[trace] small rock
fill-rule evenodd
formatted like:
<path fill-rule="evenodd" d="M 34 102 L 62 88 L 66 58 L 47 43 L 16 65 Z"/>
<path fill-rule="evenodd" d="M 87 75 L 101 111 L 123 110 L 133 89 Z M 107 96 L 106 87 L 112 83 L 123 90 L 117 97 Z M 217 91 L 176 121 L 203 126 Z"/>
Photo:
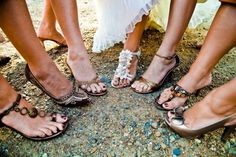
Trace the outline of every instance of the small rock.
<path fill-rule="evenodd" d="M 155 131 L 155 136 L 158 137 L 162 136 L 161 135 L 161 134 L 158 130 L 156 133 Z"/>
<path fill-rule="evenodd" d="M 166 149 L 168 147 L 163 143 L 162 142 L 161 147 L 162 149 Z"/>
<path fill-rule="evenodd" d="M 151 125 L 151 123 L 150 122 L 146 122 L 145 125 L 145 127 L 150 127 Z"/>
<path fill-rule="evenodd" d="M 156 144 L 154 147 L 154 150 L 158 151 L 159 149 L 160 151 L 161 145 L 160 144 Z"/>
<path fill-rule="evenodd" d="M 41 156 L 44 157 L 48 157 L 48 155 L 49 154 L 45 153 Z"/>
<path fill-rule="evenodd" d="M 132 121 L 130 125 L 131 127 L 136 128 L 137 127 L 137 123 L 134 121 Z"/>
<path fill-rule="evenodd" d="M 181 151 L 179 148 L 175 148 L 173 151 L 173 154 L 177 156 L 181 155 L 182 152 Z"/>
<path fill-rule="evenodd" d="M 151 125 L 152 128 L 156 129 L 158 127 L 158 123 L 157 122 L 153 122 Z"/>
<path fill-rule="evenodd" d="M 195 139 L 195 142 L 198 144 L 202 143 L 201 142 L 201 140 L 197 139 Z"/>

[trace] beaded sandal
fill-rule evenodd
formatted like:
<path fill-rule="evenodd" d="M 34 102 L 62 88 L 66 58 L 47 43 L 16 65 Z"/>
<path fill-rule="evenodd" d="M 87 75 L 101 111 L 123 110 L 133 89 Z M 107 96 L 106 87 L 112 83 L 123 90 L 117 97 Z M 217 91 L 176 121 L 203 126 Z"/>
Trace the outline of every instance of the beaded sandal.
<path fill-rule="evenodd" d="M 160 110 L 169 111 L 173 109 L 172 107 L 172 109 L 168 109 L 164 107 L 164 104 L 171 101 L 172 99 L 176 97 L 185 98 L 191 96 L 193 94 L 197 96 L 198 95 L 200 90 L 198 90 L 194 93 L 190 93 L 184 89 L 180 86 L 176 84 L 177 85 L 174 85 L 170 87 L 171 93 L 168 99 L 169 100 L 164 101 L 163 103 L 159 104 L 158 101 L 161 95 L 160 93 L 157 98 L 155 100 L 156 108 Z"/>
<path fill-rule="evenodd" d="M 179 107 L 175 108 L 166 115 L 165 121 L 171 128 L 172 129 L 180 135 L 180 136 L 189 138 L 192 137 L 201 135 L 206 133 L 217 129 L 223 127 L 225 128 L 221 138 L 222 141 L 225 142 L 227 137 L 232 133 L 235 131 L 236 125 L 236 124 L 228 126 L 225 126 L 225 124 L 232 121 L 236 119 L 236 113 L 234 113 L 223 118 L 222 119 L 208 125 L 201 128 L 196 129 L 192 129 L 186 126 L 185 124 L 185 120 L 184 115 L 185 109 L 182 107 Z M 169 114 L 173 115 L 170 118 Z"/>
<path fill-rule="evenodd" d="M 57 132 L 50 136 L 40 137 L 31 137 L 22 133 L 11 127 L 6 125 L 1 121 L 3 117 L 7 115 L 11 112 L 15 112 L 21 114 L 23 116 L 27 116 L 27 115 L 31 118 L 36 118 L 37 116 L 41 117 L 45 117 L 48 116 L 52 118 L 51 122 L 56 122 L 56 114 L 48 114 L 43 111 L 37 109 L 33 107 L 34 108 L 29 109 L 26 107 L 19 108 L 18 106 L 19 106 L 21 100 L 21 96 L 19 93 L 15 102 L 14 102 L 10 108 L 4 111 L 0 114 L 0 127 L 1 127 L 5 126 L 10 128 L 16 131 L 25 137 L 31 140 L 37 141 L 41 141 L 50 139 L 55 137 L 63 133 L 64 133 L 68 126 L 68 119 L 67 121 L 63 123 L 63 130 L 57 130 Z"/>
<path fill-rule="evenodd" d="M 174 59 L 175 59 L 176 63 L 166 74 L 159 83 L 156 83 L 146 79 L 142 76 L 141 76 L 139 80 L 136 80 L 140 83 L 142 83 L 148 86 L 149 88 L 149 90 L 145 91 L 141 91 L 137 90 L 134 88 L 132 88 L 133 91 L 140 94 L 146 94 L 154 92 L 162 86 L 162 85 L 174 69 L 178 66 L 180 61 L 179 62 L 179 58 L 176 54 L 172 56 L 167 56 L 169 57 L 162 56 L 158 54 L 155 54 L 157 57 L 165 59 L 170 61 Z"/>
<path fill-rule="evenodd" d="M 71 92 L 64 96 L 60 98 L 56 98 L 53 94 L 47 91 L 42 85 L 34 76 L 30 70 L 28 66 L 29 65 L 26 65 L 25 70 L 25 75 L 26 77 L 31 83 L 35 85 L 39 88 L 51 98 L 58 104 L 62 106 L 67 106 L 65 107 L 80 105 L 88 103 L 89 101 L 88 95 L 83 91 L 74 85 L 73 86 L 73 90 Z"/>
<path fill-rule="evenodd" d="M 130 82 L 130 84 L 125 86 L 116 85 L 115 86 L 113 80 L 111 83 L 112 87 L 117 88 L 124 88 L 130 86 L 134 80 L 136 76 L 136 71 L 135 74 L 131 75 L 129 70 L 131 63 L 133 57 L 136 56 L 139 60 L 141 52 L 140 51 L 134 52 L 132 52 L 128 50 L 122 50 L 122 52 L 120 54 L 119 59 L 119 63 L 114 75 L 114 78 L 119 78 L 120 80 L 125 79 L 129 80 Z"/>

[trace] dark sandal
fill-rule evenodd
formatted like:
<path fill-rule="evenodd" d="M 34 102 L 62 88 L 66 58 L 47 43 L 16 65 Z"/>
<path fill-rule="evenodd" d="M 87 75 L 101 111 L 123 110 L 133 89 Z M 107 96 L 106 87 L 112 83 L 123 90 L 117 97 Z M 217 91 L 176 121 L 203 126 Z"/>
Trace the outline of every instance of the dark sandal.
<path fill-rule="evenodd" d="M 185 124 L 185 120 L 184 115 L 185 109 L 182 107 L 176 107 L 178 108 L 174 108 L 172 111 L 168 111 L 171 112 L 166 114 L 165 122 L 169 125 L 169 127 L 181 136 L 183 137 L 190 138 L 204 134 L 210 131 L 216 130 L 217 129 L 223 127 L 225 128 L 221 138 L 222 141 L 225 142 L 227 137 L 229 137 L 229 135 L 235 131 L 236 125 L 236 124 L 229 126 L 225 126 L 225 124 L 236 119 L 236 113 L 234 113 L 223 118 L 222 119 L 203 127 L 198 129 L 192 129 L 186 126 Z M 170 117 L 169 114 L 173 115 Z"/>
<path fill-rule="evenodd" d="M 66 106 L 67 107 L 71 106 L 82 105 L 88 103 L 89 101 L 88 95 L 85 92 L 74 85 L 72 91 L 66 95 L 60 98 L 57 98 L 52 94 L 45 89 L 42 85 L 34 76 L 30 70 L 27 64 L 26 63 L 25 71 L 25 75 L 26 77 L 31 83 L 35 85 L 50 97 L 53 101 L 62 106 Z"/>
<path fill-rule="evenodd" d="M 194 93 L 190 93 L 184 89 L 180 86 L 176 84 L 176 85 L 171 86 L 171 94 L 169 98 L 167 98 L 169 99 L 163 102 L 164 103 L 159 104 L 158 101 L 161 95 L 161 93 L 159 94 L 155 100 L 155 105 L 157 109 L 167 111 L 169 111 L 173 109 L 168 109 L 164 108 L 164 104 L 172 100 L 173 98 L 178 97 L 184 98 L 187 97 L 191 96 Z M 196 93 L 198 93 L 197 91 Z"/>
<path fill-rule="evenodd" d="M 167 60 L 171 60 L 175 59 L 176 61 L 175 67 L 174 65 L 169 71 L 168 70 L 166 74 L 159 83 L 156 83 L 146 79 L 141 76 L 139 80 L 137 80 L 138 82 L 146 84 L 148 87 L 149 85 L 150 90 L 146 91 L 139 91 L 134 88 L 131 87 L 132 90 L 137 93 L 142 94 L 146 94 L 154 92 L 158 90 L 163 84 L 167 79 L 168 77 L 175 68 L 179 66 L 180 61 L 178 56 L 176 54 L 172 56 L 167 56 L 169 57 L 162 56 L 158 54 L 155 55 L 161 58 L 163 58 Z"/>
<path fill-rule="evenodd" d="M 65 132 L 68 126 L 69 122 L 67 119 L 67 121 L 63 123 L 63 130 L 58 130 L 57 132 L 50 136 L 40 137 L 31 137 L 22 133 L 11 127 L 6 125 L 1 121 L 3 117 L 9 114 L 9 113 L 13 111 L 18 113 L 24 116 L 28 115 L 31 118 L 36 118 L 37 116 L 44 117 L 48 116 L 48 115 L 48 114 L 43 111 L 37 109 L 33 107 L 34 108 L 29 109 L 25 107 L 20 108 L 18 107 L 20 103 L 21 99 L 21 95 L 19 93 L 16 100 L 11 107 L 4 111 L 0 114 L 0 127 L 6 126 L 7 127 L 13 130 L 14 130 L 22 135 L 28 139 L 36 141 L 42 141 L 54 138 L 59 135 Z M 55 115 L 56 114 L 52 114 L 50 115 L 52 118 L 51 122 L 52 121 L 56 122 Z"/>
<path fill-rule="evenodd" d="M 90 81 L 77 81 L 79 87 L 84 90 L 87 94 L 94 96 L 101 96 L 107 94 L 107 90 L 99 92 L 98 94 L 98 92 L 94 93 L 92 91 L 88 91 L 87 88 L 93 84 L 97 84 L 97 86 L 100 82 L 101 84 L 101 81 L 97 75 L 95 78 Z M 85 88 L 82 88 L 82 86 L 85 86 Z"/>

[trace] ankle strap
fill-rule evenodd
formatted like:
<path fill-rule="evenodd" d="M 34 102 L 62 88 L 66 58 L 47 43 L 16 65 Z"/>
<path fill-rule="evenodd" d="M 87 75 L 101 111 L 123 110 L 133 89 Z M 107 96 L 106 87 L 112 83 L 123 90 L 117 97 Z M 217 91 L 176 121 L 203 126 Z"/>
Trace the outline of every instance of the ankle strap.
<path fill-rule="evenodd" d="M 176 54 L 175 54 L 172 56 L 163 56 L 158 54 L 154 54 L 157 56 L 161 58 L 163 58 L 167 60 L 171 60 L 175 58 L 176 56 Z"/>
<path fill-rule="evenodd" d="M 21 99 L 21 95 L 19 94 L 18 93 L 16 100 L 15 101 L 10 108 L 6 110 L 2 113 L 0 115 L 0 121 L 5 115 L 9 114 L 13 109 L 14 111 L 14 107 L 15 109 L 19 104 Z"/>

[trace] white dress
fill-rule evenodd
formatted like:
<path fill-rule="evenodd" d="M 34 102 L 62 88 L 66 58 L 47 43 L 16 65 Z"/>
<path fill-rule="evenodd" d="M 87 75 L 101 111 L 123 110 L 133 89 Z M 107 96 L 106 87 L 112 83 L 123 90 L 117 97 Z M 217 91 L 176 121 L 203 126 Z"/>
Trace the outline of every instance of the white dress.
<path fill-rule="evenodd" d="M 95 2 L 98 24 L 97 30 L 94 37 L 92 50 L 97 53 L 101 52 L 106 49 L 113 46 L 115 44 L 125 40 L 127 34 L 133 31 L 136 24 L 141 21 L 143 15 L 148 15 L 150 12 L 150 19 L 148 25 L 160 30 L 160 31 L 164 31 L 166 27 L 167 23 L 170 3 L 170 0 L 95 0 Z M 209 0 L 204 3 L 198 3 L 189 25 L 191 27 L 195 27 L 200 24 L 206 19 L 212 16 L 217 9 L 219 5 L 218 0 Z M 198 0 L 201 1 L 206 1 L 204 0 Z"/>

